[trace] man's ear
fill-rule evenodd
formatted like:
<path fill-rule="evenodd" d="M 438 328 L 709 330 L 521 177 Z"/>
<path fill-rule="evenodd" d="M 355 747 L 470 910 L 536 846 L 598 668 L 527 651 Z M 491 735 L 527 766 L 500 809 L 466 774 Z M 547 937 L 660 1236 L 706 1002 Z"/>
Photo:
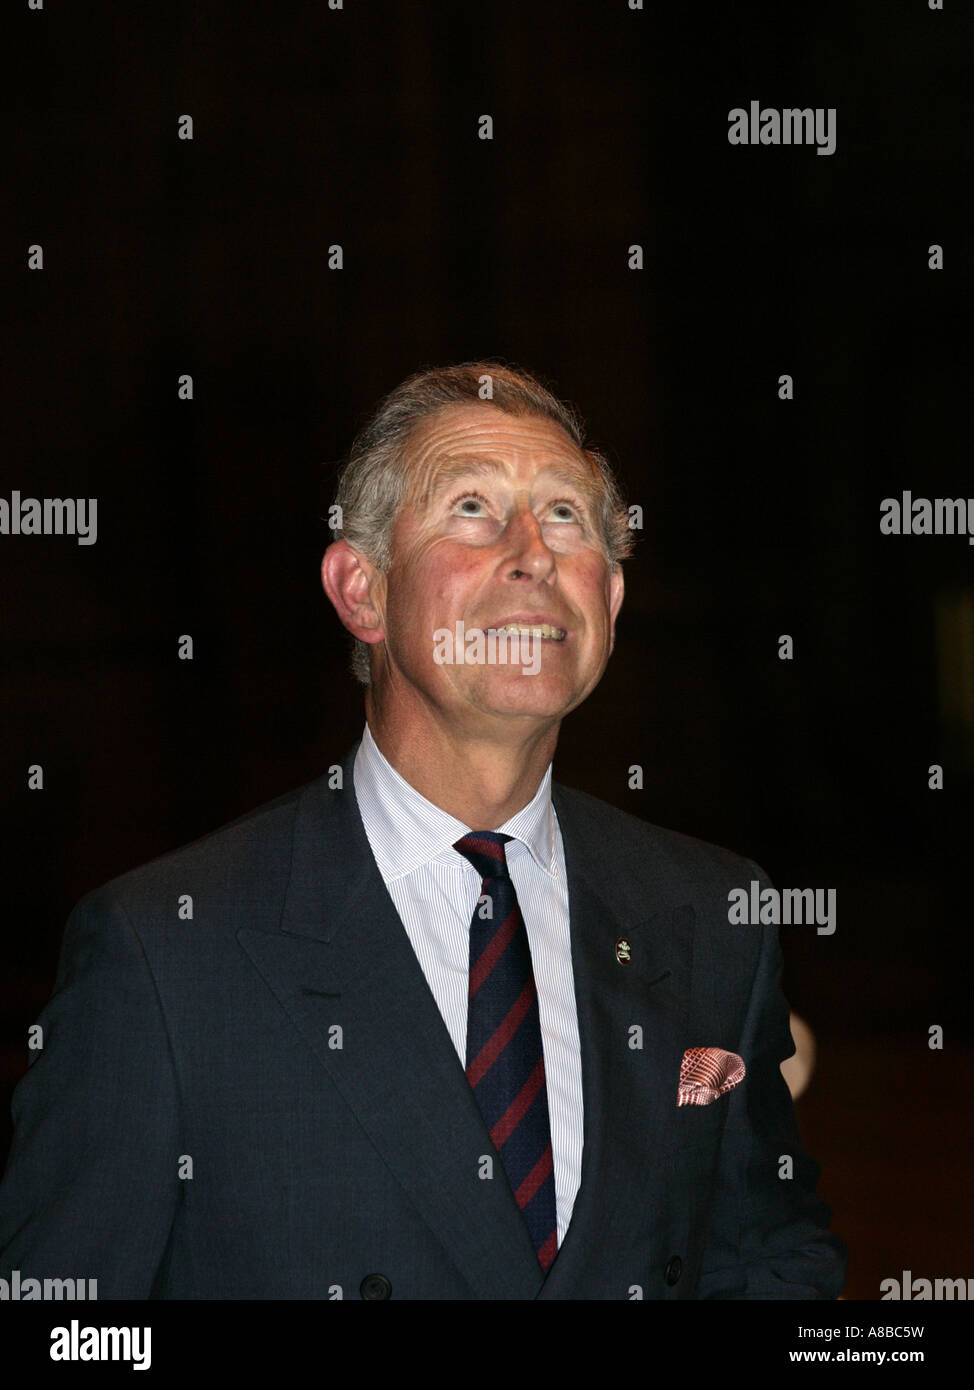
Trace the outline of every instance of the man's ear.
<path fill-rule="evenodd" d="M 615 622 L 622 605 L 624 594 L 624 583 L 621 565 L 617 564 L 610 572 L 609 579 L 609 604 L 611 631 L 611 641 L 610 650 L 614 650 L 615 636 Z"/>
<path fill-rule="evenodd" d="M 331 543 L 323 557 L 321 567 L 322 585 L 341 622 L 355 637 L 367 643 L 374 644 L 384 640 L 384 576 L 371 562 L 342 539 Z"/>

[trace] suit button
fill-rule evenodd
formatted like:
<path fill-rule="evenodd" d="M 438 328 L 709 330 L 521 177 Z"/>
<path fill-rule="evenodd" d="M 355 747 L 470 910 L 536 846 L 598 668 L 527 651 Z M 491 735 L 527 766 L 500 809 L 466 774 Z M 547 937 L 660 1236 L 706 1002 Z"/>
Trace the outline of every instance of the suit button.
<path fill-rule="evenodd" d="M 360 1286 L 360 1294 L 362 1299 L 369 1301 L 380 1301 L 389 1299 L 391 1295 L 391 1283 L 387 1277 L 380 1273 L 366 1275 Z"/>
<path fill-rule="evenodd" d="M 673 1256 L 667 1263 L 664 1273 L 664 1277 L 667 1285 L 673 1286 L 677 1283 L 681 1276 L 682 1268 L 682 1262 L 681 1258 L 677 1256 Z"/>

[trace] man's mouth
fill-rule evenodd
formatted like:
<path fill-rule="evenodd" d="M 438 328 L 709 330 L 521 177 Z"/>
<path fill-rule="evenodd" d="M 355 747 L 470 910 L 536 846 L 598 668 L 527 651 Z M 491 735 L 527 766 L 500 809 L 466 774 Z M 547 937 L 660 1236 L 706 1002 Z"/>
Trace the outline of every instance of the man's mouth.
<path fill-rule="evenodd" d="M 487 629 L 488 634 L 510 633 L 525 636 L 531 636 L 558 642 L 564 641 L 567 635 L 566 630 L 548 623 L 533 624 L 517 623 L 509 623 L 502 626 Z"/>

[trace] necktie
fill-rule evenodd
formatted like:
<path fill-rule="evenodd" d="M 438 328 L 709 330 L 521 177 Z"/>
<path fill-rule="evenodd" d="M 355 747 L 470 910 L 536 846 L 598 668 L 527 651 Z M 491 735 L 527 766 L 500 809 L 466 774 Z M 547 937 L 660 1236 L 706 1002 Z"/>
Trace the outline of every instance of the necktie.
<path fill-rule="evenodd" d="M 453 845 L 477 869 L 483 880 L 480 900 L 475 908 L 470 929 L 466 1073 L 518 1205 L 524 1217 L 542 1268 L 547 1272 L 557 1253 L 557 1222 L 551 1139 L 538 1002 L 527 934 L 508 870 L 504 845 L 512 837 L 492 832 L 471 832 Z"/>

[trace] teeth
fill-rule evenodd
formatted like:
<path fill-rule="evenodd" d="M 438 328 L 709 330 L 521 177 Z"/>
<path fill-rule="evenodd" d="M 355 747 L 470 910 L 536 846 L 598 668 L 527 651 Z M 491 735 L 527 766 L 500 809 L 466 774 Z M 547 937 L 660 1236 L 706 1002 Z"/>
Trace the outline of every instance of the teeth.
<path fill-rule="evenodd" d="M 522 635 L 530 635 L 558 641 L 563 641 L 567 634 L 564 630 L 546 623 L 538 625 L 509 624 L 497 629 L 491 629 L 496 632 L 507 632 Z"/>

